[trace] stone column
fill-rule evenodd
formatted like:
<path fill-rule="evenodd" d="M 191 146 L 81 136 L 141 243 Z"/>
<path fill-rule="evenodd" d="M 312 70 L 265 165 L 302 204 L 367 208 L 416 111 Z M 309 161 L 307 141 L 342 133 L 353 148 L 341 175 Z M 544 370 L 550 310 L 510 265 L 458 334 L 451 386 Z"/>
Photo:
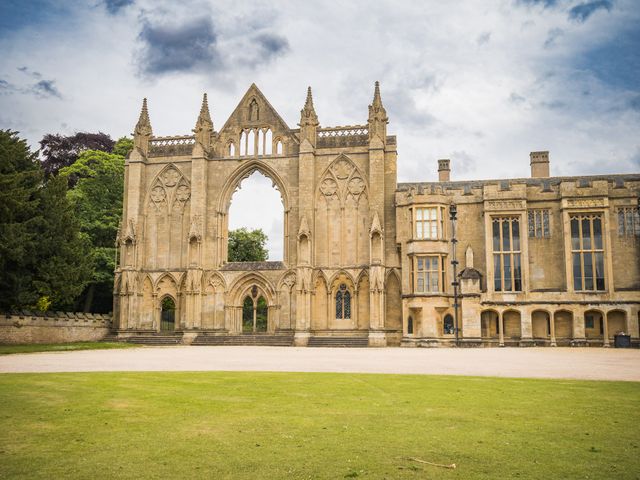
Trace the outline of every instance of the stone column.
<path fill-rule="evenodd" d="M 500 310 L 500 312 L 498 312 L 499 340 L 499 346 L 504 347 L 504 329 L 503 318 L 503 314 Z"/>
<path fill-rule="evenodd" d="M 550 346 L 554 347 L 557 346 L 555 334 L 555 315 L 549 314 L 550 332 Z"/>
<path fill-rule="evenodd" d="M 603 326 L 603 347 L 610 347 L 610 344 L 608 332 L 608 317 L 605 312 L 602 314 Z"/>

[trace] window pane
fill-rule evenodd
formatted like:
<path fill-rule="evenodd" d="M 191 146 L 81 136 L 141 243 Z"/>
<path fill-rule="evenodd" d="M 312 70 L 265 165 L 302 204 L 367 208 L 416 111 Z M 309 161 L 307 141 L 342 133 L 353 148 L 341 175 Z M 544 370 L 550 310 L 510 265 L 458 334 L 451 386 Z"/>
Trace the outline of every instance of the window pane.
<path fill-rule="evenodd" d="M 588 253 L 583 254 L 584 270 L 584 285 L 585 290 L 594 290 L 593 265 L 593 260 L 592 255 L 589 251 Z"/>
<path fill-rule="evenodd" d="M 347 291 L 344 294 L 344 308 L 343 306 L 344 312 L 344 318 L 346 319 L 350 319 L 351 317 L 350 299 L 350 293 L 351 292 Z"/>
<path fill-rule="evenodd" d="M 342 316 L 343 311 L 342 306 L 343 295 L 341 291 L 336 292 L 336 319 L 341 318 L 339 319 L 343 318 L 343 314 Z"/>
<path fill-rule="evenodd" d="M 424 260 L 422 257 L 418 257 L 417 260 L 417 269 L 419 270 L 423 270 L 424 268 Z"/>
<path fill-rule="evenodd" d="M 582 219 L 582 250 L 591 250 L 591 224 L 590 219 Z"/>
<path fill-rule="evenodd" d="M 501 272 L 501 259 L 499 254 L 494 254 L 494 291 L 502 291 Z"/>
<path fill-rule="evenodd" d="M 571 221 L 571 229 L 572 249 L 575 250 L 579 250 L 580 248 L 579 233 L 579 222 L 577 218 L 572 218 Z"/>
<path fill-rule="evenodd" d="M 430 274 L 431 280 L 431 291 L 434 292 L 438 292 L 438 272 L 436 271 Z"/>
<path fill-rule="evenodd" d="M 514 266 L 514 291 L 522 291 L 521 275 L 520 254 L 513 254 Z"/>
<path fill-rule="evenodd" d="M 495 252 L 500 251 L 500 237 L 499 228 L 500 226 L 498 221 L 496 220 L 495 219 L 492 223 L 493 235 L 493 251 Z"/>
<path fill-rule="evenodd" d="M 534 237 L 535 235 L 534 215 L 534 211 L 529 211 L 528 214 L 528 233 L 529 237 Z"/>
<path fill-rule="evenodd" d="M 535 235 L 536 237 L 540 237 L 542 233 L 542 228 L 541 221 L 542 219 L 540 213 L 542 212 L 536 212 L 535 219 Z"/>
<path fill-rule="evenodd" d="M 422 222 L 418 221 L 417 223 L 416 221 L 416 238 L 420 239 L 423 238 L 423 233 L 422 226 L 423 228 Z"/>
<path fill-rule="evenodd" d="M 513 250 L 515 251 L 519 251 L 520 249 L 519 225 L 519 219 L 518 221 L 517 219 L 512 221 L 512 230 L 513 246 Z"/>
<path fill-rule="evenodd" d="M 549 223 L 549 213 L 547 210 L 543 210 L 543 235 L 544 237 L 548 237 L 550 236 Z"/>
<path fill-rule="evenodd" d="M 596 290 L 605 290 L 604 273 L 604 253 L 595 253 L 596 279 Z"/>
<path fill-rule="evenodd" d="M 416 209 L 416 220 L 422 220 L 423 216 L 423 212 L 422 209 Z"/>
<path fill-rule="evenodd" d="M 601 218 L 594 218 L 593 221 L 594 243 L 594 248 L 597 249 L 601 249 L 603 248 L 602 243 Z"/>
<path fill-rule="evenodd" d="M 431 223 L 431 234 L 430 238 L 434 239 L 438 238 L 437 231 L 437 224 L 435 220 L 432 222 Z"/>
<path fill-rule="evenodd" d="M 504 291 L 512 291 L 511 270 L 511 256 L 508 254 L 504 255 L 503 256 L 504 281 Z"/>
<path fill-rule="evenodd" d="M 581 266 L 580 253 L 575 253 L 571 256 L 573 256 L 573 268 L 574 286 L 574 290 L 578 291 L 582 289 L 582 283 Z"/>
<path fill-rule="evenodd" d="M 624 235 L 625 233 L 625 220 L 624 209 L 619 209 L 618 212 L 618 234 L 620 235 Z"/>
<path fill-rule="evenodd" d="M 510 222 L 508 220 L 504 220 L 500 223 L 502 223 L 502 237 L 503 235 L 502 242 L 502 250 L 505 251 L 510 251 L 510 237 L 509 226 Z"/>
<path fill-rule="evenodd" d="M 425 291 L 424 286 L 424 273 L 418 273 L 417 280 L 417 291 L 419 292 L 423 292 Z"/>
<path fill-rule="evenodd" d="M 431 257 L 431 264 L 430 269 L 433 270 L 437 272 L 438 268 L 438 257 Z"/>
<path fill-rule="evenodd" d="M 430 216 L 428 217 L 432 220 L 436 220 L 437 218 L 436 208 L 433 208 L 429 209 L 429 211 Z"/>

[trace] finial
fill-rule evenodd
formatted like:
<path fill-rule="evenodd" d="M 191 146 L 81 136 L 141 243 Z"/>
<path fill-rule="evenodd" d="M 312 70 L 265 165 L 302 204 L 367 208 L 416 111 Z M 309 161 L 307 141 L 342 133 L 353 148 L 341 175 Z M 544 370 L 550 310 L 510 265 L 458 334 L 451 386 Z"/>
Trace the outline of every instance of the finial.
<path fill-rule="evenodd" d="M 314 108 L 311 87 L 309 86 L 307 90 L 307 94 L 305 103 L 304 107 L 301 111 L 301 120 L 300 127 L 307 125 L 318 126 L 318 118 Z"/>
<path fill-rule="evenodd" d="M 152 130 L 148 112 L 147 103 L 147 98 L 144 98 L 138 122 L 135 128 L 134 135 L 150 136 L 152 134 Z"/>
<path fill-rule="evenodd" d="M 204 93 L 200 112 L 196 124 L 196 129 L 201 128 L 208 128 L 213 129 L 213 122 L 212 122 L 209 110 L 207 97 L 207 93 Z"/>
<path fill-rule="evenodd" d="M 313 108 L 313 104 L 312 91 L 310 86 L 308 86 L 307 93 L 306 101 L 305 104 L 305 108 Z"/>
<path fill-rule="evenodd" d="M 379 81 L 375 81 L 375 87 L 373 101 L 373 105 L 376 106 L 382 106 L 381 96 L 380 94 Z"/>

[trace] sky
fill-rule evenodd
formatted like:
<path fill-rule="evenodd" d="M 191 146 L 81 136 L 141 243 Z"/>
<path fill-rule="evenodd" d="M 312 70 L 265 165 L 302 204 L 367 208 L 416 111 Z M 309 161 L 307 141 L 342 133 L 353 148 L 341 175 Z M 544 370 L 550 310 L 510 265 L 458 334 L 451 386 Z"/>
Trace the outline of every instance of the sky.
<path fill-rule="evenodd" d="M 291 128 L 297 127 L 307 88 L 311 86 L 321 127 L 365 123 L 375 81 L 380 80 L 383 101 L 390 120 L 388 132 L 398 136 L 398 181 L 436 181 L 438 158 L 451 158 L 453 180 L 530 176 L 529 151 L 550 150 L 551 175 L 640 172 L 640 0 L 547 0 L 371 1 L 210 1 L 94 0 L 90 1 L 6 0 L 0 1 L 0 128 L 16 129 L 34 148 L 45 133 L 104 132 L 115 138 L 132 133 L 143 98 L 147 96 L 154 135 L 189 134 L 196 121 L 203 91 L 208 93 L 215 129 L 222 126 L 250 84 L 254 81 Z M 281 237 L 282 208 L 269 180 L 257 175 L 246 180 L 233 200 L 230 225 L 262 226 L 269 236 Z M 258 215 L 251 189 L 270 198 Z M 271 241 L 272 259 L 278 258 L 282 238 Z"/>

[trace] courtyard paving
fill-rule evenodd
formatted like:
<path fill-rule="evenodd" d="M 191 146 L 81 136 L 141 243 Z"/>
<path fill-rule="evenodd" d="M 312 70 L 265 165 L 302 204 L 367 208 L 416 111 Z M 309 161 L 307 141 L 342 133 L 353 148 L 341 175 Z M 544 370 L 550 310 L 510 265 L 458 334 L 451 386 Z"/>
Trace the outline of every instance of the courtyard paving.
<path fill-rule="evenodd" d="M 640 350 L 630 350 L 595 348 L 481 348 L 477 349 L 367 348 L 359 349 L 327 348 L 207 346 L 171 346 L 113 350 L 96 350 L 18 354 L 0 356 L 0 373 L 37 372 L 157 371 L 255 371 L 426 374 L 600 380 L 640 381 Z"/>

